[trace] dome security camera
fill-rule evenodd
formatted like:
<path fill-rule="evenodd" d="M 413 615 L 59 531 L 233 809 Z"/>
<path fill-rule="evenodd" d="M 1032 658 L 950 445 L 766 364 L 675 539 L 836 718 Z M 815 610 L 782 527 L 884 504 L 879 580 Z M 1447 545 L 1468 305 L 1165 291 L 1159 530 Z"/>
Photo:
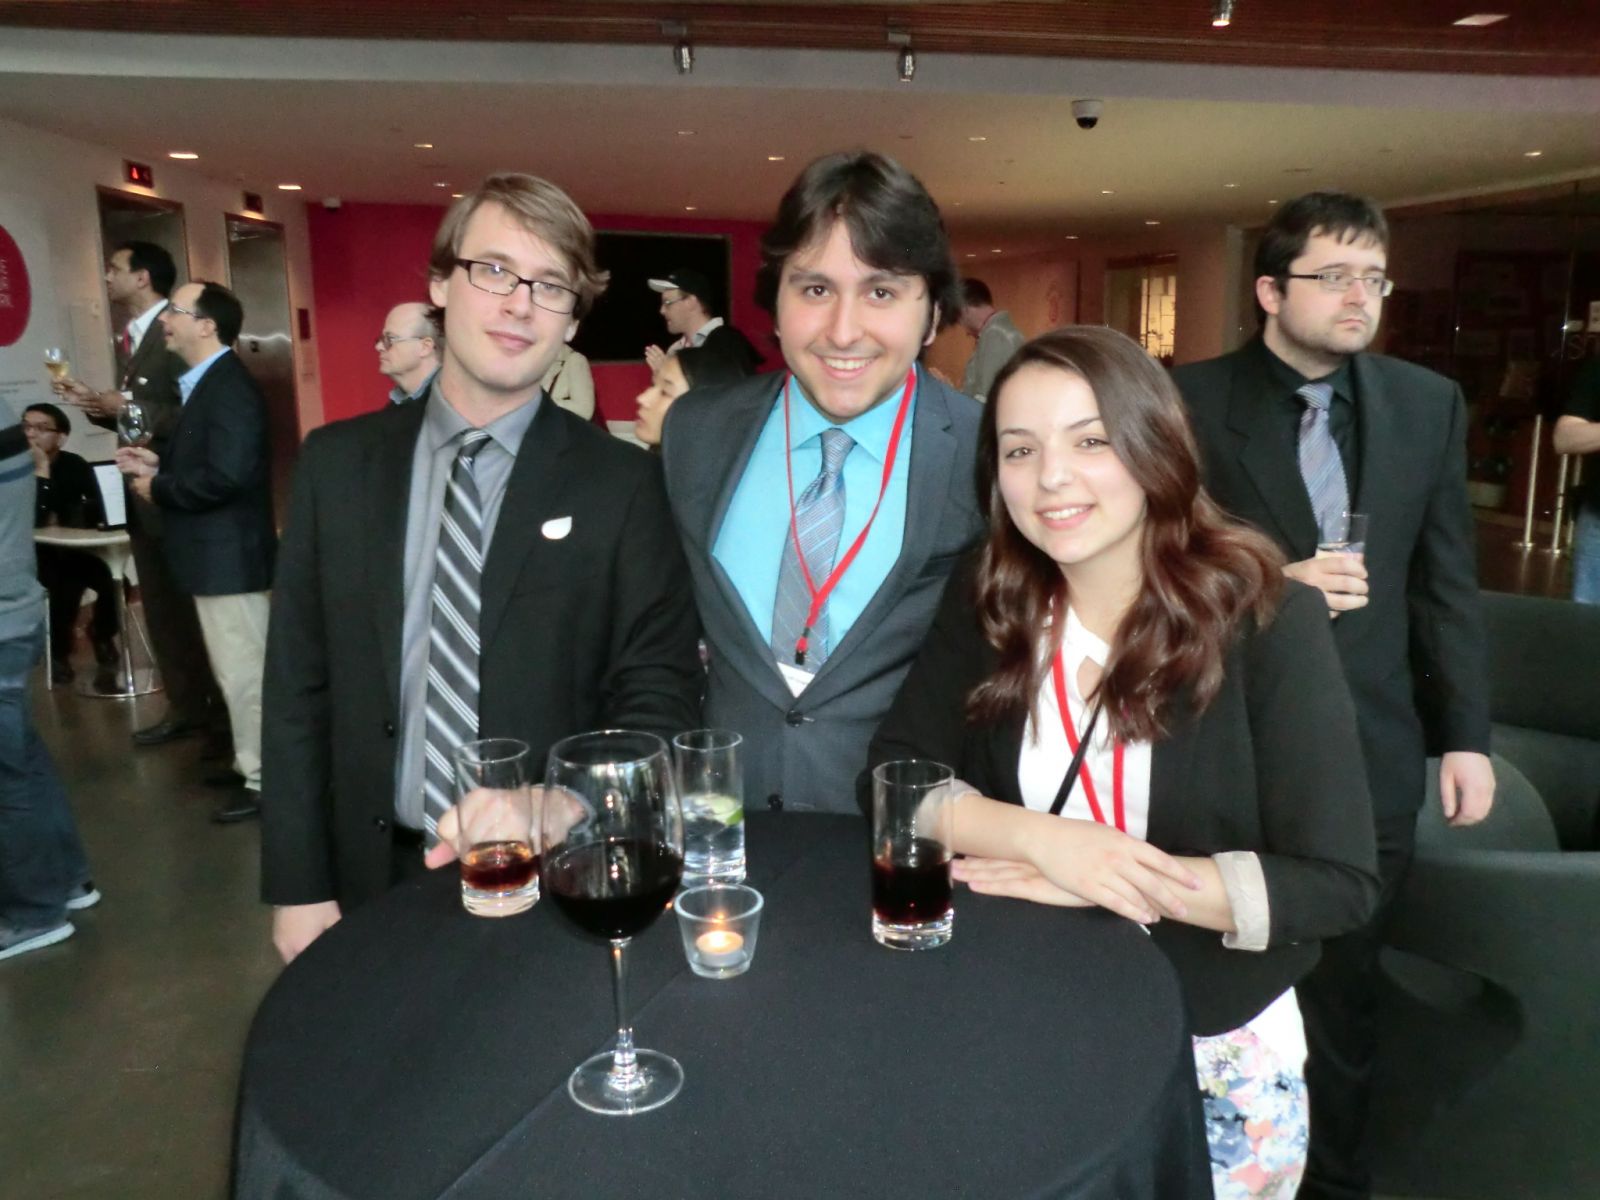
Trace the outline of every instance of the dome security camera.
<path fill-rule="evenodd" d="M 1076 123 L 1081 130 L 1093 130 L 1097 125 L 1104 109 L 1104 101 L 1097 99 L 1079 99 L 1072 102 L 1072 110 Z"/>

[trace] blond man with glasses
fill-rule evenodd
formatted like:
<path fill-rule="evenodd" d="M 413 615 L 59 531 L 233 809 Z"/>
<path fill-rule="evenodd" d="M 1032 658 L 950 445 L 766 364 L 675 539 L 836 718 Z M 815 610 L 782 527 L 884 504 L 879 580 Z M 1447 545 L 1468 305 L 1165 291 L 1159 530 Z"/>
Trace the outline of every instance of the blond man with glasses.
<path fill-rule="evenodd" d="M 445 764 L 454 745 L 481 737 L 521 738 L 541 762 L 553 741 L 585 729 L 617 727 L 673 734 L 698 723 L 698 626 L 683 558 L 655 460 L 551 403 L 539 384 L 604 287 L 590 223 L 559 187 L 530 175 L 493 175 L 450 207 L 438 231 L 430 260 L 429 300 L 442 312 L 445 339 L 440 368 L 425 398 L 314 431 L 302 448 L 274 593 L 267 657 L 263 789 L 263 898 L 274 907 L 274 942 L 287 962 L 348 911 L 420 868 L 450 800 Z"/>

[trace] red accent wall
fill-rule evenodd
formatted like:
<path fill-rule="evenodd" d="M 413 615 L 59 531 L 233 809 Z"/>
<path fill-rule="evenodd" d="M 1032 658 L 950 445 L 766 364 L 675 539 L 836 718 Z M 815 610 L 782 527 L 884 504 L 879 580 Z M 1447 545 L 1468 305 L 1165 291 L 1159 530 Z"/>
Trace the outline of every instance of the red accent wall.
<path fill-rule="evenodd" d="M 316 344 L 326 422 L 378 409 L 385 401 L 391 384 L 378 373 L 374 344 L 388 309 L 407 300 L 427 300 L 427 258 L 443 210 L 442 206 L 351 203 L 332 211 L 310 202 L 307 207 L 316 319 Z M 754 276 L 759 263 L 761 223 L 613 215 L 590 215 L 599 230 L 709 234 L 728 236 L 732 285 L 729 317 L 761 349 L 769 352 L 768 366 L 776 365 L 777 357 L 770 349 L 771 320 L 753 301 Z M 635 398 L 649 383 L 650 373 L 642 361 L 637 364 L 593 364 L 597 406 L 603 419 L 631 419 L 636 413 Z"/>

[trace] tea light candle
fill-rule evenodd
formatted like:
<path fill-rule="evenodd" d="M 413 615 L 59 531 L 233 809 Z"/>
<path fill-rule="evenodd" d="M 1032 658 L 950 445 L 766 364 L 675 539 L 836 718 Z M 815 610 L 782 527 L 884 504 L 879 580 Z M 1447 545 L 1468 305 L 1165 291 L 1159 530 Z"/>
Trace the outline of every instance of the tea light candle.
<path fill-rule="evenodd" d="M 724 929 L 714 929 L 698 935 L 695 942 L 696 949 L 704 965 L 711 968 L 721 968 L 736 965 L 743 955 L 744 939 L 739 933 Z"/>

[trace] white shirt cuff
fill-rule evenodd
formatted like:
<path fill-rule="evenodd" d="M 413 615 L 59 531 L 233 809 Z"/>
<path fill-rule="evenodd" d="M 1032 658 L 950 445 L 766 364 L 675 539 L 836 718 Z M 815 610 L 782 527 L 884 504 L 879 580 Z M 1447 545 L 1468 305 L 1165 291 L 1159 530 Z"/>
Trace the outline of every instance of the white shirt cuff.
<path fill-rule="evenodd" d="M 1270 912 L 1266 884 L 1259 856 L 1251 851 L 1230 851 L 1214 854 L 1211 859 L 1217 865 L 1234 920 L 1235 932 L 1223 934 L 1223 945 L 1229 949 L 1260 952 L 1268 948 L 1270 932 Z"/>

